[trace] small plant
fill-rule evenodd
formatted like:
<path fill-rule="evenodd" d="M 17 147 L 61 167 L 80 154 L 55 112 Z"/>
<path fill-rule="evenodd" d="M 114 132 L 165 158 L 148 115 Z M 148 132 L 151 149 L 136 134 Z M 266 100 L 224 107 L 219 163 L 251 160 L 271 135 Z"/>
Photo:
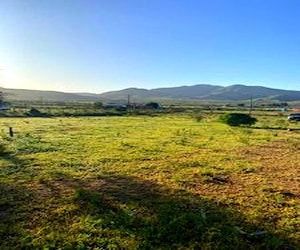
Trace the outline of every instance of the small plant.
<path fill-rule="evenodd" d="M 9 150 L 8 148 L 9 144 L 9 140 L 8 136 L 6 139 L 4 135 L 1 139 L 0 137 L 0 156 L 4 156 L 4 155 L 8 154 Z"/>
<path fill-rule="evenodd" d="M 256 123 L 257 121 L 257 119 L 247 114 L 239 113 L 228 113 L 230 114 L 225 114 L 220 117 L 221 122 L 222 122 L 231 126 L 238 126 L 245 125 L 250 126 Z"/>
<path fill-rule="evenodd" d="M 6 154 L 6 146 L 5 146 L 3 141 L 1 139 L 0 144 L 0 156 L 2 156 Z"/>
<path fill-rule="evenodd" d="M 204 118 L 204 116 L 200 113 L 195 113 L 197 114 L 193 114 L 195 115 L 193 116 L 196 121 L 197 122 L 201 122 Z"/>

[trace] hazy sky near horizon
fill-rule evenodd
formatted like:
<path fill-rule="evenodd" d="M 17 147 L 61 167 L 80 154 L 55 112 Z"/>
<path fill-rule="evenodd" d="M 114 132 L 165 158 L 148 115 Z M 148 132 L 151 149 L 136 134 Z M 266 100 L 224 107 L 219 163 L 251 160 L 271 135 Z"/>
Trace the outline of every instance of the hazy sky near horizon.
<path fill-rule="evenodd" d="M 277 88 L 300 90 L 300 0 L 294 0 L 82 0 L 0 0 L 0 70 L 0 85 L 9 88 L 18 88 L 98 93 L 130 87 L 151 88 L 201 84 L 212 84 L 225 86 L 235 84 L 256 85 Z"/>

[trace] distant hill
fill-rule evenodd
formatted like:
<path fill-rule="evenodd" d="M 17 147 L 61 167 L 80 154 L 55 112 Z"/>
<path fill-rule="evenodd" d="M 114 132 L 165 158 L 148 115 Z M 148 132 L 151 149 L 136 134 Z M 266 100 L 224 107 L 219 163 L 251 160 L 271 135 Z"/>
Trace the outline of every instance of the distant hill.
<path fill-rule="evenodd" d="M 143 98 L 147 98 L 157 99 L 161 98 L 172 99 L 201 99 L 206 96 L 212 94 L 216 91 L 220 90 L 224 87 L 219 86 L 209 85 L 195 85 L 193 86 L 186 86 L 167 88 L 159 88 L 147 90 L 147 89 L 130 88 L 122 90 L 116 91 L 107 92 L 99 95 L 101 97 L 107 99 L 118 99 L 125 98 L 129 95 L 133 96 L 136 99 Z"/>
<path fill-rule="evenodd" d="M 160 88 L 147 90 L 145 89 L 130 88 L 122 90 L 103 93 L 98 95 L 101 98 L 116 100 L 124 99 L 126 96 L 130 95 L 136 99 L 146 98 L 149 99 L 158 99 L 162 98 L 169 99 L 196 100 L 202 100 L 235 101 L 240 101 L 252 99 L 263 99 L 283 101 L 295 101 L 300 100 L 300 91 L 284 90 L 279 89 L 275 89 L 259 86 L 233 85 L 225 87 L 213 85 L 196 85 L 192 86 L 185 86 L 169 88 Z"/>
<path fill-rule="evenodd" d="M 48 101 L 56 101 L 60 102 L 65 101 L 96 101 L 100 99 L 97 94 L 93 94 L 83 93 L 79 94 L 75 93 L 69 93 L 54 91 L 29 90 L 27 89 L 16 89 L 0 88 L 0 91 L 3 91 L 5 94 L 5 99 L 10 100 L 32 101 L 41 101 L 39 100 Z"/>
<path fill-rule="evenodd" d="M 115 91 L 106 92 L 101 94 L 89 93 L 69 93 L 53 91 L 28 90 L 26 89 L 10 89 L 0 88 L 0 91 L 5 92 L 7 100 L 50 101 L 126 101 L 129 94 L 134 100 L 142 101 L 169 99 L 170 100 L 197 100 L 240 101 L 252 99 L 276 100 L 284 102 L 289 101 L 300 101 L 300 91 L 276 89 L 259 86 L 233 85 L 225 87 L 221 86 L 200 84 L 202 85 L 185 86 L 166 88 L 147 89 L 131 88 Z"/>
<path fill-rule="evenodd" d="M 296 91 L 276 89 L 258 86 L 233 85 L 226 87 L 212 93 L 208 96 L 206 96 L 207 99 L 216 100 L 231 100 L 235 101 L 244 100 L 249 100 L 250 98 L 257 99 L 265 99 L 283 101 L 295 101 L 300 100 L 300 91 Z"/>

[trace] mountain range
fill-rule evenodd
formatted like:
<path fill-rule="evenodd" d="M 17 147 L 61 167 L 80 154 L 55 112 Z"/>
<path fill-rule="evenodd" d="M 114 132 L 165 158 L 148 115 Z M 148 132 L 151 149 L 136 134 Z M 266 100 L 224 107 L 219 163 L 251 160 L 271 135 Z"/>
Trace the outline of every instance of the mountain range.
<path fill-rule="evenodd" d="M 174 87 L 166 88 L 145 89 L 135 88 L 129 88 L 121 90 L 107 92 L 99 94 L 91 93 L 70 93 L 54 91 L 29 90 L 27 89 L 16 89 L 0 88 L 0 91 L 4 92 L 6 100 L 47 101 L 102 101 L 106 102 L 111 101 L 124 101 L 130 96 L 131 100 L 140 101 L 148 101 L 153 100 L 157 101 L 162 100 L 199 100 L 222 101 L 240 101 L 252 99 L 284 101 L 300 101 L 300 91 L 276 89 L 259 86 L 233 85 L 224 87 L 222 86 L 201 84 L 199 85 Z"/>

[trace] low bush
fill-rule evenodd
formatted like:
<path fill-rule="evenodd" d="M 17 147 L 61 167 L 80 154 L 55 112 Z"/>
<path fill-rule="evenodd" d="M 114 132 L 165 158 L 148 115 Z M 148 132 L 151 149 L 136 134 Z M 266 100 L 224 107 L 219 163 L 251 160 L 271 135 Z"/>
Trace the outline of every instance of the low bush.
<path fill-rule="evenodd" d="M 230 114 L 225 114 L 220 117 L 221 122 L 222 122 L 231 126 L 238 126 L 245 125 L 249 126 L 254 125 L 257 121 L 257 119 L 247 114 L 239 113 L 228 113 Z"/>

